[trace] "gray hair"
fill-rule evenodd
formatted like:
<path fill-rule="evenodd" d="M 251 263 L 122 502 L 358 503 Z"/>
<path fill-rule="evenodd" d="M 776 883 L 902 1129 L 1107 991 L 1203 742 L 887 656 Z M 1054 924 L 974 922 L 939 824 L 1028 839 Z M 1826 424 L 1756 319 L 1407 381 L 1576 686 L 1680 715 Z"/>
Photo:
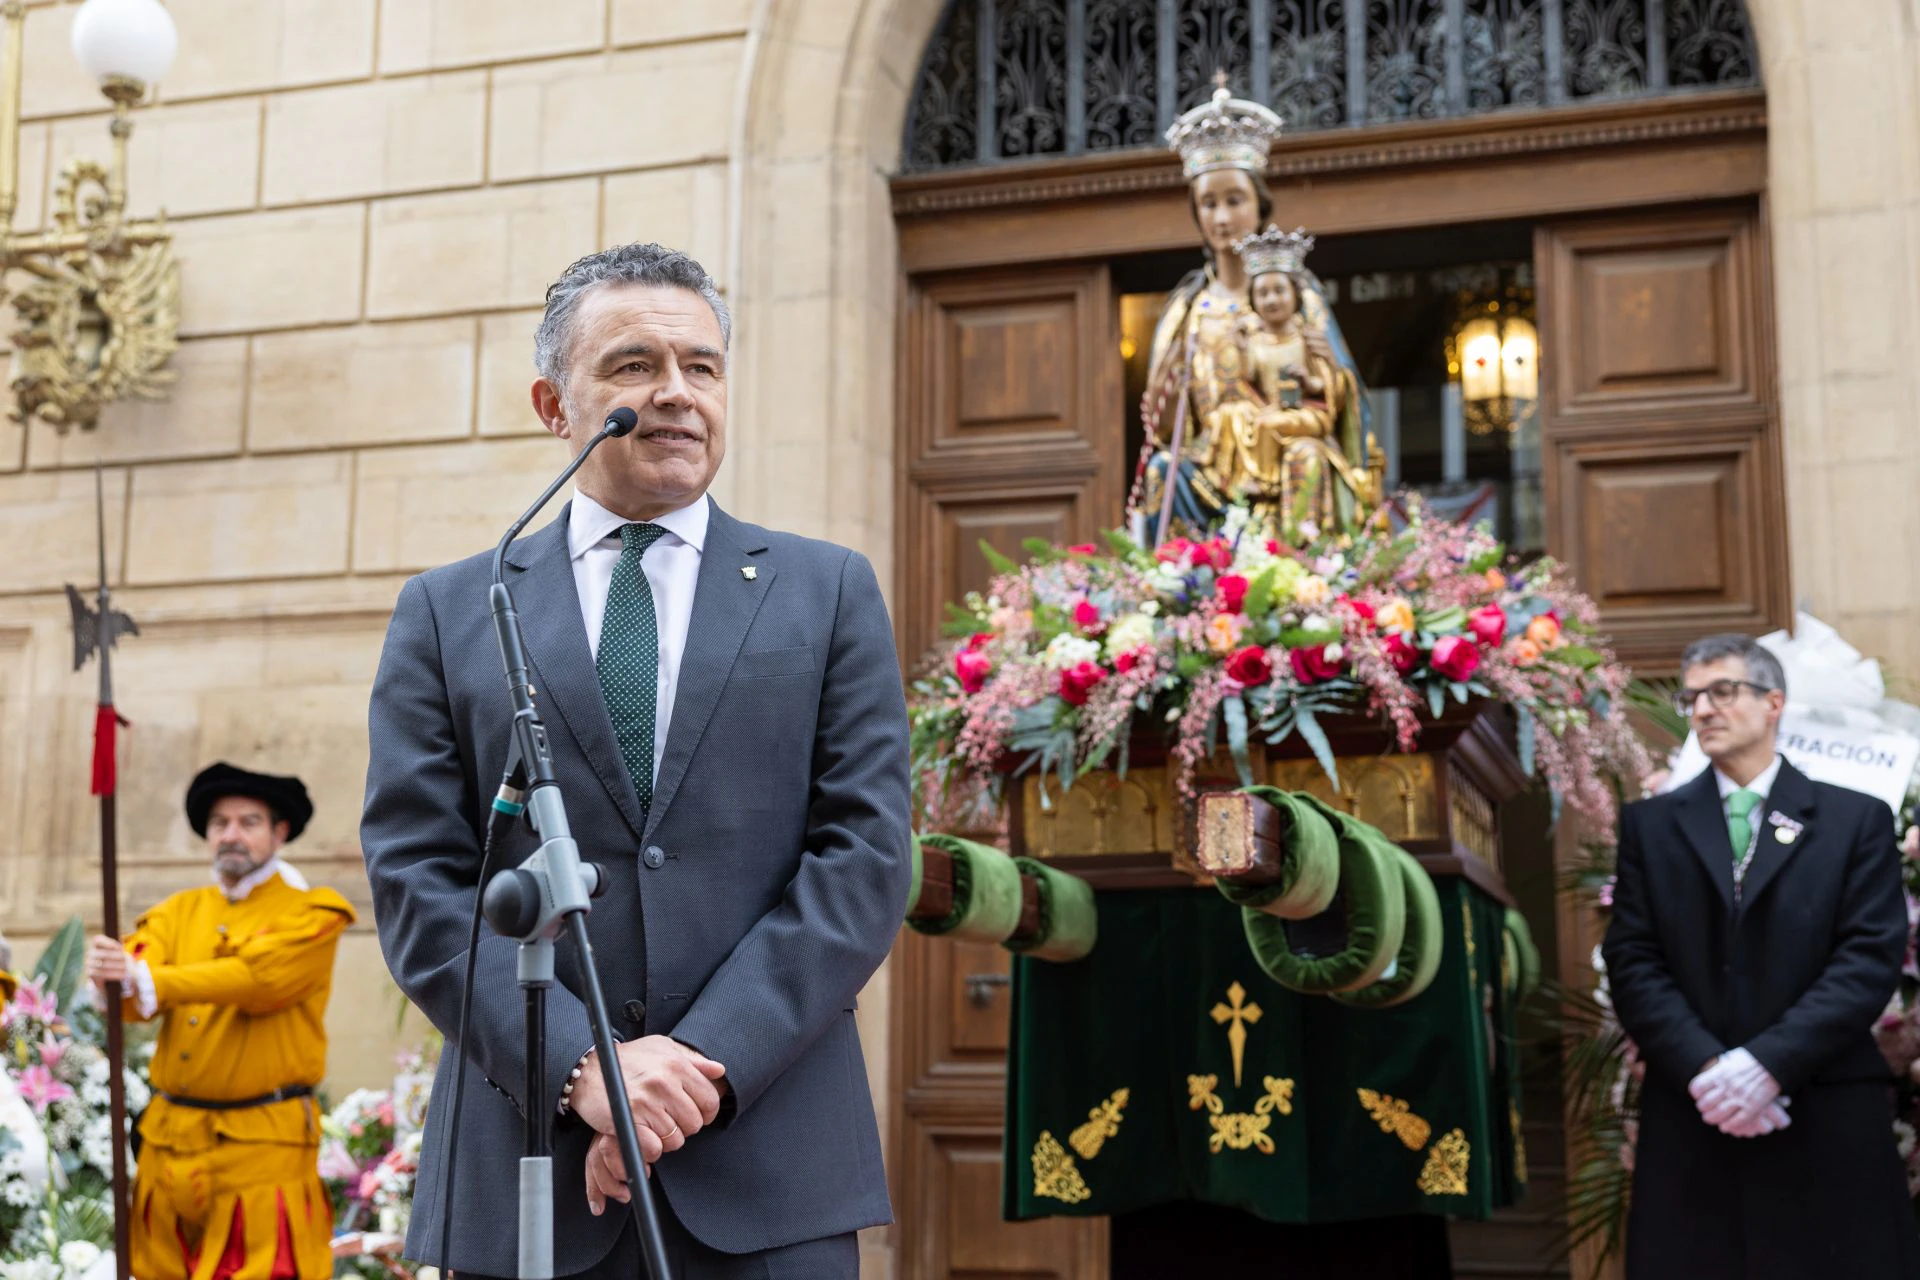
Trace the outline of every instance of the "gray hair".
<path fill-rule="evenodd" d="M 1741 633 L 1721 633 L 1697 640 L 1686 646 L 1681 659 L 1681 671 L 1699 664 L 1735 657 L 1744 660 L 1748 680 L 1769 690 L 1787 691 L 1785 673 L 1778 658 L 1751 636 Z"/>
<path fill-rule="evenodd" d="M 535 337 L 534 364 L 539 375 L 560 386 L 570 363 L 573 321 L 583 298 L 594 289 L 610 285 L 637 285 L 681 288 L 707 301 L 720 325 L 724 347 L 730 346 L 732 317 L 709 273 L 690 255 L 653 243 L 631 243 L 617 246 L 583 257 L 571 264 L 547 290 L 544 313 Z"/>

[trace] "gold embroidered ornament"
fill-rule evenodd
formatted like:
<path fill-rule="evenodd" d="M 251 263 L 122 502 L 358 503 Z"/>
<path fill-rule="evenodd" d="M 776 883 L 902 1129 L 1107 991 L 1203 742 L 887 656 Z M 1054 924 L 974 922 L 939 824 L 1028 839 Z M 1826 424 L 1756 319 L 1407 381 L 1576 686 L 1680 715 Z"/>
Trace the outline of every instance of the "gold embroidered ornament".
<path fill-rule="evenodd" d="M 1216 1004 L 1209 1014 L 1216 1023 L 1226 1026 L 1233 1063 L 1235 1087 L 1241 1083 L 1247 1034 L 1246 1027 L 1258 1022 L 1264 1012 L 1259 1005 L 1245 1000 L 1246 994 L 1244 987 L 1237 980 L 1228 987 L 1226 1002 Z"/>
<path fill-rule="evenodd" d="M 1208 1141 L 1209 1153 L 1218 1155 L 1224 1150 L 1256 1150 L 1262 1154 L 1273 1154 L 1276 1148 L 1269 1131 L 1275 1115 L 1292 1115 L 1295 1083 L 1291 1078 L 1263 1077 L 1264 1094 L 1255 1102 L 1252 1113 L 1227 1113 L 1217 1091 L 1217 1075 L 1188 1075 L 1189 1110 L 1207 1112 L 1211 1133 Z"/>
<path fill-rule="evenodd" d="M 1431 1131 L 1430 1123 L 1412 1112 L 1408 1102 L 1361 1087 L 1356 1093 L 1362 1105 L 1383 1131 L 1396 1137 L 1410 1150 L 1419 1151 L 1425 1146 Z"/>
<path fill-rule="evenodd" d="M 1092 1195 L 1071 1157 L 1048 1130 L 1041 1130 L 1031 1154 L 1035 1195 L 1056 1199 L 1069 1204 L 1081 1203 Z"/>
<path fill-rule="evenodd" d="M 1072 1131 L 1068 1143 L 1082 1158 L 1090 1160 L 1098 1155 L 1107 1139 L 1117 1136 L 1122 1118 L 1122 1113 L 1130 1098 L 1130 1090 L 1122 1087 L 1089 1111 L 1089 1120 Z"/>
<path fill-rule="evenodd" d="M 1528 1182 L 1528 1173 L 1526 1148 L 1522 1125 L 1522 1118 L 1517 1101 L 1509 1099 L 1510 1125 L 1513 1140 L 1514 1162 L 1514 1171 L 1516 1180 L 1522 1183 Z"/>
<path fill-rule="evenodd" d="M 1471 1147 L 1462 1129 L 1454 1129 L 1434 1143 L 1417 1183 L 1419 1191 L 1428 1196 L 1465 1196 L 1468 1192 L 1468 1177 L 1471 1155 Z"/>

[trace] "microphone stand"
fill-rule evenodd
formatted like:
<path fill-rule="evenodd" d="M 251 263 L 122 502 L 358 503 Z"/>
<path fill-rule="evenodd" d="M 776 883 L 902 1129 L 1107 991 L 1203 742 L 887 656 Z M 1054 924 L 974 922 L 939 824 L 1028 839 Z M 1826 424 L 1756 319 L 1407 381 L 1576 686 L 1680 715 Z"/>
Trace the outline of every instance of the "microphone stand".
<path fill-rule="evenodd" d="M 519 939 L 517 974 L 526 1009 L 525 1154 L 519 1165 L 519 1277 L 523 1280 L 553 1280 L 552 1114 L 545 1106 L 545 998 L 554 981 L 554 939 L 564 930 L 577 950 L 594 1043 L 625 1165 L 641 1250 L 653 1280 L 670 1280 L 662 1232 L 622 1075 L 586 923 L 591 898 L 605 886 L 600 870 L 582 862 L 570 831 L 546 728 L 538 712 L 519 618 L 503 576 L 504 556 L 511 543 L 606 438 L 628 435 L 638 423 L 633 409 L 617 408 L 574 459 L 506 533 L 494 553 L 490 605 L 514 713 L 507 780 L 493 809 L 510 816 L 517 807 L 517 792 L 525 791 L 525 813 L 543 843 L 520 867 L 498 874 L 483 890 L 482 907 L 488 921 L 501 936 Z"/>

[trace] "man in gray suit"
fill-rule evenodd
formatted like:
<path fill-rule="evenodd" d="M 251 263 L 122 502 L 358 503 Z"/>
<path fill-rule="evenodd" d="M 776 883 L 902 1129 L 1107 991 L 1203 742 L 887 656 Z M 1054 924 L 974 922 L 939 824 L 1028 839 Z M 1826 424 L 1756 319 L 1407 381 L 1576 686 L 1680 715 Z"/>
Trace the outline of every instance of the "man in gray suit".
<path fill-rule="evenodd" d="M 581 259 L 551 287 L 536 342 L 534 410 L 576 452 L 616 406 L 635 410 L 639 427 L 601 445 L 578 474 L 576 498 L 556 521 L 515 545 L 507 566 L 575 837 L 609 884 L 589 922 L 628 1094 L 678 1277 L 855 1277 L 855 1230 L 891 1220 L 877 1131 L 853 1014 L 856 995 L 883 959 L 902 918 L 910 870 L 907 724 L 890 623 L 870 563 L 850 550 L 738 522 L 706 497 L 725 448 L 729 315 L 706 272 L 684 253 L 632 244 Z M 373 691 L 363 843 L 383 950 L 399 985 L 450 1038 L 455 1032 L 485 814 L 506 762 L 510 710 L 488 611 L 489 554 L 416 576 L 399 595 Z M 441 1152 L 458 1054 L 450 1044 L 436 1079 L 407 1254 L 472 1276 L 514 1273 L 516 1172 L 525 1106 L 555 1112 L 555 1264 L 558 1275 L 641 1275 L 642 1265 L 573 949 L 563 944 L 548 1007 L 548 1097 L 522 1098 L 524 1039 L 513 942 L 483 931 L 467 1056 L 473 1065 L 459 1136 L 451 1259 L 439 1259 Z M 510 868 L 531 852 L 534 839 L 519 823 L 492 865 Z"/>

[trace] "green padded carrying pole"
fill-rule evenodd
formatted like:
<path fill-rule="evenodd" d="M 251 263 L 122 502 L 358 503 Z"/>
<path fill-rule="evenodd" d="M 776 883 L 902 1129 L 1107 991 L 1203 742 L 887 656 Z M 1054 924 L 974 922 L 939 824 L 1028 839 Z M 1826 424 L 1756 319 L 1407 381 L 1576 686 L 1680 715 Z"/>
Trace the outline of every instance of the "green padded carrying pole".
<path fill-rule="evenodd" d="M 1063 963 L 1080 960 L 1091 952 L 1097 940 L 1097 914 L 1092 887 L 1085 880 L 1032 859 L 1022 857 L 1012 859 L 1020 873 L 1036 879 L 1041 917 L 1039 934 L 1033 938 L 1005 943 L 1009 950 L 1037 959 Z"/>
<path fill-rule="evenodd" d="M 1503 931 L 1503 946 L 1510 945 L 1514 954 L 1513 965 L 1515 972 L 1516 997 L 1523 1000 L 1538 987 L 1541 976 L 1541 958 L 1526 920 L 1517 909 L 1509 908 L 1505 911 Z"/>
<path fill-rule="evenodd" d="M 1216 888 L 1232 903 L 1283 919 L 1306 919 L 1326 911 L 1338 889 L 1340 872 L 1338 840 L 1326 806 L 1310 794 L 1286 792 L 1266 785 L 1243 789 L 1247 793 L 1272 805 L 1280 813 L 1283 866 L 1281 879 L 1265 885 L 1236 885 L 1216 880 Z"/>
<path fill-rule="evenodd" d="M 929 936 L 949 936 L 965 940 L 1001 943 L 1011 936 L 1018 925 L 1021 905 L 1021 876 L 1011 857 L 998 849 L 936 832 L 919 837 L 919 843 L 946 851 L 952 857 L 954 881 L 954 908 L 946 918 L 936 922 L 908 920 L 909 926 Z"/>
<path fill-rule="evenodd" d="M 1324 957 L 1296 952 L 1286 922 L 1256 910 L 1243 909 L 1243 925 L 1256 961 L 1280 985 L 1305 994 L 1326 994 L 1364 987 L 1377 981 L 1396 958 L 1405 936 L 1407 905 L 1402 872 L 1394 860 L 1362 833 L 1372 829 L 1340 812 L 1328 809 L 1337 831 L 1340 865 L 1339 893 L 1346 911 L 1346 942 L 1341 949 Z"/>
<path fill-rule="evenodd" d="M 1401 873 L 1407 908 L 1405 933 L 1391 973 L 1369 985 L 1349 991 L 1332 993 L 1330 998 L 1354 1008 L 1388 1008 L 1408 1002 L 1426 991 L 1437 975 L 1444 953 L 1444 923 L 1438 892 L 1425 868 L 1404 849 L 1388 844 Z M 1385 845 L 1385 837 L 1375 832 L 1373 837 Z"/>

